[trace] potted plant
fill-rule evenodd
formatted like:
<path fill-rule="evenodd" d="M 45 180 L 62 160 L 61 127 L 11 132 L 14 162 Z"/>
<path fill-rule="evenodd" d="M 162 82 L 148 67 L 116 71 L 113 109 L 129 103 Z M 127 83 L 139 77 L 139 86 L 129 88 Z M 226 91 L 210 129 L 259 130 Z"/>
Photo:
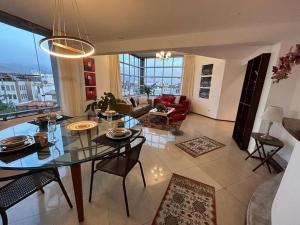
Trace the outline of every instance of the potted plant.
<path fill-rule="evenodd" d="M 116 106 L 116 99 L 114 95 L 112 93 L 108 92 L 104 92 L 104 96 L 101 96 L 100 99 L 97 99 L 93 102 L 87 105 L 85 112 L 90 111 L 95 112 L 95 109 L 99 109 L 103 112 L 107 110 L 108 109 L 114 109 Z"/>
<path fill-rule="evenodd" d="M 154 89 L 156 84 L 154 84 L 150 86 L 146 86 L 146 84 L 143 88 L 143 94 L 144 92 L 147 96 L 147 99 L 149 99 L 150 94 L 153 93 L 153 89 Z"/>
<path fill-rule="evenodd" d="M 168 111 L 167 107 L 163 104 L 159 103 L 161 104 L 157 104 L 156 106 L 157 112 L 167 112 Z"/>

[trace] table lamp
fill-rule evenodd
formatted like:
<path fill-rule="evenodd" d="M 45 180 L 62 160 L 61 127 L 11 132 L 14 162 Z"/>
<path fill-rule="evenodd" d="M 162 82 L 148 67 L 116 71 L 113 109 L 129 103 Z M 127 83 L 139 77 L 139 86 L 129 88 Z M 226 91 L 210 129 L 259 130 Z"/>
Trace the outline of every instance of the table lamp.
<path fill-rule="evenodd" d="M 282 121 L 283 113 L 283 109 L 280 107 L 272 106 L 268 106 L 263 115 L 262 116 L 262 120 L 268 121 L 269 123 L 268 128 L 266 133 L 261 136 L 264 139 L 269 140 L 273 138 L 269 135 L 269 134 L 271 127 L 275 121 L 281 123 Z"/>

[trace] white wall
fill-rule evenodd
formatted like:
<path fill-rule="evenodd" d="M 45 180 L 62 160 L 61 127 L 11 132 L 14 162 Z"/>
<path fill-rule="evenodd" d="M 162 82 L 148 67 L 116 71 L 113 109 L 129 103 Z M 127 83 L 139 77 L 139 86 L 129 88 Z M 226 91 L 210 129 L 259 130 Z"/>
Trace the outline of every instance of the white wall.
<path fill-rule="evenodd" d="M 246 65 L 241 65 L 241 60 L 226 60 L 224 76 L 223 77 L 222 87 L 219 104 L 217 119 L 235 121 L 238 108 L 242 89 L 245 76 L 246 69 Z"/>
<path fill-rule="evenodd" d="M 221 91 L 224 72 L 225 66 L 225 60 L 207 57 L 200 56 L 196 56 L 195 63 L 194 91 L 192 101 L 192 111 L 199 114 L 207 116 L 213 118 L 217 118 L 218 113 L 218 109 Z M 200 80 L 201 78 L 202 66 L 207 64 L 213 64 L 213 71 L 209 99 L 199 98 Z"/>

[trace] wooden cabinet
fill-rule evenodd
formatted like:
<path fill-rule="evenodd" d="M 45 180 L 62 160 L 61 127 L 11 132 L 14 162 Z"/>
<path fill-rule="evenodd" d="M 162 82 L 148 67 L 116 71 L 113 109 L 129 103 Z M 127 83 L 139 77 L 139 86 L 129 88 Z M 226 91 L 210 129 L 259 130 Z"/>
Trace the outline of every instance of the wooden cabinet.
<path fill-rule="evenodd" d="M 247 150 L 249 143 L 257 110 L 259 103 L 261 94 L 265 79 L 271 53 L 265 53 L 260 55 L 253 59 L 248 62 L 242 91 L 238 110 L 234 129 L 233 134 L 233 138 L 238 145 L 241 150 Z"/>

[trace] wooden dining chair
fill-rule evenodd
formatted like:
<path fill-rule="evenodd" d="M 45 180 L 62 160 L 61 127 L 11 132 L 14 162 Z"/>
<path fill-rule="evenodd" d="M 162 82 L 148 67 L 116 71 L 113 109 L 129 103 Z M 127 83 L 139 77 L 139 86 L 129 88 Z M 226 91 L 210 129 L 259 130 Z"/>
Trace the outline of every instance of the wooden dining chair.
<path fill-rule="evenodd" d="M 0 178 L 0 182 L 4 182 L 9 181 L 9 182 L 0 188 L 0 212 L 2 219 L 3 225 L 8 225 L 8 220 L 6 211 L 13 206 L 34 193 L 38 191 L 44 192 L 43 187 L 50 183 L 54 181 L 58 183 L 70 207 L 73 208 L 72 204 L 62 183 L 58 171 L 56 167 L 52 169 L 34 170 L 20 174 Z"/>
<path fill-rule="evenodd" d="M 140 152 L 144 143 L 145 143 L 146 137 L 140 136 L 135 139 L 139 142 L 134 146 L 129 146 L 124 149 L 126 150 L 122 152 L 118 151 L 106 157 L 99 162 L 95 166 L 95 162 L 98 161 L 97 159 L 92 161 L 91 176 L 90 190 L 89 197 L 89 202 L 91 202 L 93 185 L 94 173 L 98 171 L 102 171 L 111 174 L 119 176 L 123 178 L 123 189 L 126 208 L 127 215 L 129 218 L 129 210 L 126 189 L 125 181 L 127 175 L 131 170 L 137 163 L 139 164 L 142 177 L 145 188 L 146 184 L 143 171 L 142 165 L 139 159 Z"/>

